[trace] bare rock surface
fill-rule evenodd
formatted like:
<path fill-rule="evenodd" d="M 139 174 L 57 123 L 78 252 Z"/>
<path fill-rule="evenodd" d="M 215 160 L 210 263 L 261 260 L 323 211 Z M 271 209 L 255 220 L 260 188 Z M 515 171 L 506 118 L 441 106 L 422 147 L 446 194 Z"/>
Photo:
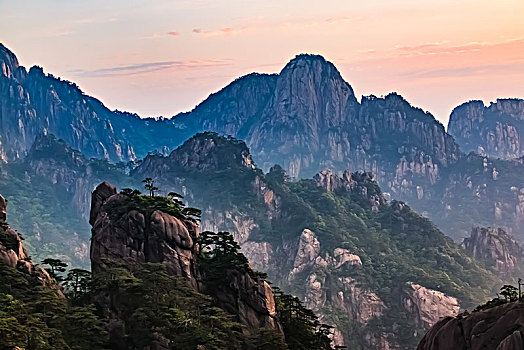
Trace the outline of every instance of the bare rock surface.
<path fill-rule="evenodd" d="M 400 303 L 414 318 L 419 326 L 425 329 L 427 329 L 437 323 L 441 318 L 458 315 L 460 310 L 460 306 L 457 299 L 453 297 L 445 295 L 444 293 L 421 286 L 421 285 L 409 282 L 404 289 L 400 297 L 401 298 Z"/>
<path fill-rule="evenodd" d="M 419 344 L 417 350 L 485 350 L 489 349 L 498 350 L 524 350 L 524 302 L 513 302 L 482 311 L 459 315 L 454 317 L 446 317 L 433 326 L 426 334 Z"/>
<path fill-rule="evenodd" d="M 465 238 L 463 244 L 466 250 L 475 257 L 485 261 L 492 265 L 499 273 L 507 275 L 512 273 L 517 269 L 522 269 L 521 265 L 524 255 L 524 251 L 512 236 L 500 228 L 485 228 L 477 227 L 472 230 L 470 238 Z"/>

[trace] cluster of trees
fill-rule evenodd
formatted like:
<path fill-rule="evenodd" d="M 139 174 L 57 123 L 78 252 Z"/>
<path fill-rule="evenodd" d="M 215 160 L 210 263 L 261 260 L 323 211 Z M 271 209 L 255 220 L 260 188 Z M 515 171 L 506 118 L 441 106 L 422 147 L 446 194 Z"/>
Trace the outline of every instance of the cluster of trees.
<path fill-rule="evenodd" d="M 94 305 L 88 302 L 82 302 L 64 297 L 60 288 L 56 287 L 45 287 L 31 282 L 25 274 L 7 265 L 0 264 L 0 344 L 7 349 L 19 347 L 27 350 L 64 349 L 105 349 L 108 341 L 106 320 L 98 316 Z M 66 296 L 70 291 L 74 294 L 72 289 L 66 288 Z M 76 291 L 84 291 L 79 284 Z M 74 272 L 70 271 L 68 275 L 73 276 Z"/>
<path fill-rule="evenodd" d="M 275 302 L 280 321 L 284 329 L 285 338 L 290 350 L 306 350 L 310 349 L 323 350 L 327 350 L 332 349 L 330 336 L 333 334 L 334 327 L 320 323 L 317 316 L 311 310 L 304 307 L 301 301 L 297 297 L 284 293 L 277 287 L 273 287 L 273 293 L 275 297 Z M 337 347 L 340 349 L 346 348 L 344 347 Z"/>
<path fill-rule="evenodd" d="M 43 286 L 33 281 L 24 273 L 8 266 L 0 265 L 0 344 L 8 348 L 17 347 L 29 350 L 52 349 L 96 349 L 117 348 L 142 349 L 158 344 L 183 350 L 197 349 L 214 350 L 236 349 L 275 350 L 330 349 L 329 331 L 330 327 L 320 324 L 313 312 L 305 308 L 298 299 L 276 290 L 277 310 L 284 329 L 283 334 L 273 329 L 263 328 L 254 334 L 246 335 L 242 327 L 231 314 L 216 306 L 211 297 L 195 290 L 185 279 L 168 273 L 162 264 L 145 263 L 139 271 L 131 272 L 126 267 L 110 261 L 105 262 L 107 269 L 93 276 L 90 271 L 79 269 L 67 269 L 68 265 L 59 259 L 49 258 L 41 261 L 56 284 L 49 286 Z M 218 284 L 228 270 L 241 271 L 256 279 L 266 278 L 265 274 L 256 272 L 251 267 L 231 234 L 224 232 L 217 233 L 205 231 L 196 239 L 198 250 L 198 262 L 203 272 Z M 143 181 L 150 194 L 142 195 L 138 190 L 124 189 L 121 193 L 127 196 L 126 205 L 141 211 L 161 210 L 186 220 L 196 220 L 201 213 L 197 209 L 185 207 L 179 194 L 171 193 L 166 197 L 155 195 L 158 190 L 150 178 Z"/>
<path fill-rule="evenodd" d="M 484 304 L 477 306 L 474 310 L 474 312 L 488 309 L 511 302 L 514 302 L 520 300 L 524 300 L 524 295 L 521 288 L 523 284 L 521 279 L 519 277 L 518 283 L 519 287 L 518 288 L 512 285 L 504 285 L 500 290 L 496 297 L 488 301 Z"/>

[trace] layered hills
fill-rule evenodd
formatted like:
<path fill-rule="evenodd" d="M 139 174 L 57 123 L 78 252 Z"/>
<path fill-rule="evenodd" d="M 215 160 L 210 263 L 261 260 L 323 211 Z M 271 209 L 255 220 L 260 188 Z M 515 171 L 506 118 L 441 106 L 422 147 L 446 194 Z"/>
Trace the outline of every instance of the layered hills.
<path fill-rule="evenodd" d="M 358 349 L 413 349 L 426 330 L 442 317 L 458 315 L 460 308 L 470 308 L 486 299 L 503 279 L 510 278 L 519 262 L 524 220 L 524 164 L 521 159 L 501 160 L 484 151 L 466 154 L 463 139 L 456 141 L 432 115 L 412 105 L 395 92 L 384 97 L 369 96 L 358 99 L 333 64 L 316 55 L 299 55 L 287 64 L 278 75 L 252 74 L 239 78 L 188 112 L 166 119 L 143 119 L 128 113 L 108 110 L 100 101 L 84 94 L 75 84 L 44 73 L 39 66 L 26 71 L 8 49 L 0 45 L 0 191 L 9 198 L 11 222 L 22 231 L 37 261 L 49 256 L 63 259 L 73 266 L 90 266 L 90 221 L 94 226 L 91 254 L 93 273 L 108 273 L 107 259 L 126 265 L 124 282 L 133 276 L 143 281 L 148 277 L 134 274 L 140 269 L 160 262 L 166 271 L 188 280 L 197 293 L 205 293 L 219 307 L 238 316 L 235 322 L 279 326 L 249 309 L 262 309 L 252 298 L 238 291 L 245 287 L 266 295 L 267 290 L 260 275 L 226 273 L 227 285 L 215 285 L 227 297 L 220 299 L 206 288 L 192 264 L 194 241 L 199 232 L 229 231 L 254 269 L 266 272 L 269 279 L 297 297 L 325 323 L 334 325 L 333 341 Z M 160 195 L 178 198 L 202 210 L 200 231 L 176 212 L 137 209 L 144 197 L 136 192 L 145 178 L 151 178 Z M 116 338 L 129 331 L 128 308 L 117 300 L 101 298 Z M 447 236 L 459 242 L 470 235 L 472 226 L 502 226 L 501 230 L 474 231 L 462 247 Z M 120 194 L 108 184 L 98 188 L 91 207 L 91 191 L 104 180 L 124 189 Z M 158 345 L 170 340 L 159 336 Z"/>
<path fill-rule="evenodd" d="M 330 169 L 340 175 L 347 169 L 372 172 L 387 195 L 406 202 L 435 221 L 444 232 L 459 241 L 468 236 L 471 225 L 502 226 L 505 230 L 518 236 L 522 232 L 524 213 L 523 180 L 515 175 L 522 171 L 523 166 L 520 160 L 504 161 L 490 158 L 506 151 L 491 152 L 486 141 L 464 141 L 477 134 L 492 135 L 489 124 L 512 124 L 496 135 L 496 149 L 517 149 L 515 138 L 521 103 L 517 100 L 501 100 L 489 108 L 458 107 L 453 114 L 449 128 L 456 141 L 432 115 L 411 105 L 398 94 L 392 93 L 384 97 L 366 96 L 358 100 L 351 87 L 342 77 L 334 65 L 318 55 L 299 55 L 288 63 L 279 74 L 252 74 L 239 78 L 211 96 L 192 110 L 167 119 L 141 119 L 136 115 L 107 109 L 100 101 L 84 94 L 75 84 L 44 73 L 41 67 L 33 67 L 28 71 L 19 65 L 15 55 L 2 45 L 0 52 L 2 71 L 0 78 L 0 154 L 5 163 L 25 157 L 39 133 L 52 134 L 89 158 L 107 159 L 113 163 L 140 160 L 150 152 L 166 155 L 197 132 L 212 131 L 244 140 L 251 151 L 254 160 L 265 173 L 275 164 L 281 165 L 288 175 L 294 178 L 308 178 L 325 169 Z M 462 151 L 479 150 L 477 146 L 468 146 L 468 142 L 479 143 L 484 150 L 478 155 L 467 155 Z M 467 120 L 493 120 L 483 127 Z"/>
<path fill-rule="evenodd" d="M 116 188 L 107 183 L 101 183 L 94 192 L 90 216 L 93 232 L 90 255 L 93 271 L 71 268 L 64 277 L 65 265 L 57 259 L 48 259 L 42 262 L 50 267 L 50 273 L 33 263 L 22 243 L 22 237 L 7 225 L 5 218 L 6 201 L 0 196 L 0 307 L 0 344 L 2 348 L 53 349 L 144 349 L 157 350 L 180 349 L 240 350 L 271 349 L 331 349 L 328 326 L 318 322 L 318 318 L 296 298 L 270 286 L 262 273 L 254 271 L 227 232 L 200 232 L 196 220 L 199 214 L 197 209 L 185 207 L 181 201 L 173 197 L 144 196 L 135 191 L 116 192 Z"/>

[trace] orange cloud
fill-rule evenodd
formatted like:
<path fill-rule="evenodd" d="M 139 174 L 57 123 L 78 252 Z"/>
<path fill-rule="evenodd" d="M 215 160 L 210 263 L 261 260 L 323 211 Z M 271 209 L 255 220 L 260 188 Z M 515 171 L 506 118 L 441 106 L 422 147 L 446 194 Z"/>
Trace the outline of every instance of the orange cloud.
<path fill-rule="evenodd" d="M 179 36 L 180 34 L 179 32 L 175 31 L 171 31 L 167 33 L 168 35 L 173 36 Z"/>

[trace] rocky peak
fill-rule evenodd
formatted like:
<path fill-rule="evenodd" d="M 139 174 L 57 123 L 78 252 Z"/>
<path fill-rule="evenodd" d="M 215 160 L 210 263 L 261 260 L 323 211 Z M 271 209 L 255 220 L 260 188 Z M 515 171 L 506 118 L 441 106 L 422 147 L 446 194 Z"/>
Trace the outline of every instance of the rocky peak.
<path fill-rule="evenodd" d="M 520 120 L 524 120 L 524 99 L 512 98 L 506 99 L 497 99 L 496 103 L 492 103 L 488 109 L 495 110 L 499 113 L 504 114 L 510 116 L 515 119 Z"/>
<path fill-rule="evenodd" d="M 26 250 L 23 244 L 23 239 L 19 233 L 9 227 L 6 220 L 7 200 L 0 194 L 0 262 L 18 270 L 23 273 L 28 279 L 32 283 L 45 286 L 51 286 L 57 289 L 55 283 L 45 270 L 32 263 L 31 259 Z"/>
<path fill-rule="evenodd" d="M 499 273 L 506 274 L 510 274 L 520 267 L 522 261 L 524 250 L 518 244 L 512 236 L 500 228 L 487 228 L 477 227 L 473 229 L 469 238 L 465 238 L 463 244 L 466 250 L 476 258 L 486 261 L 494 267 Z"/>
<path fill-rule="evenodd" d="M 349 170 L 345 170 L 342 177 L 338 177 L 333 171 L 329 170 L 323 170 L 314 176 L 314 180 L 315 180 L 318 186 L 324 188 L 326 191 L 331 192 L 336 191 L 342 189 L 350 189 L 352 185 L 351 178 L 351 174 Z"/>
<path fill-rule="evenodd" d="M 446 317 L 433 326 L 425 335 L 419 344 L 416 350 L 453 350 L 457 349 L 480 350 L 486 349 L 507 350 L 519 350 L 524 349 L 524 310 L 524 302 L 513 302 L 481 311 L 471 313 L 465 313 L 452 317 Z"/>
<path fill-rule="evenodd" d="M 130 204 L 131 198 L 126 195 L 116 193 L 116 188 L 105 182 L 95 188 L 92 197 L 92 208 L 89 221 L 92 225 L 91 254 L 90 252 L 92 270 L 95 274 L 106 269 L 106 262 L 110 261 L 119 263 L 127 267 L 130 271 L 135 271 L 146 263 L 162 263 L 170 273 L 189 279 L 193 286 L 197 286 L 193 252 L 193 238 L 198 237 L 199 232 L 198 227 L 194 222 L 177 218 L 159 210 L 154 210 L 135 208 Z"/>
<path fill-rule="evenodd" d="M 485 155 L 503 158 L 518 158 L 524 154 L 524 145 L 522 145 L 524 138 L 524 100 L 520 99 L 499 99 L 486 107 L 482 101 L 471 101 L 463 104 L 455 108 L 451 113 L 448 128 L 448 132 L 455 137 L 463 150 L 467 152 L 472 151 Z"/>
<path fill-rule="evenodd" d="M 373 211 L 377 211 L 380 205 L 387 203 L 377 183 L 374 174 L 367 172 L 360 172 L 352 173 L 348 170 L 343 171 L 342 177 L 340 177 L 330 170 L 324 170 L 313 177 L 317 185 L 318 186 L 323 188 L 327 191 L 331 192 L 344 190 L 362 197 L 369 201 L 369 205 Z"/>
<path fill-rule="evenodd" d="M 305 128 L 309 132 L 314 132 L 320 127 L 338 125 L 347 120 L 348 104 L 356 101 L 353 90 L 349 84 L 342 78 L 336 67 L 321 56 L 313 55 L 299 55 L 285 66 L 279 74 L 273 98 L 272 105 L 276 114 L 271 117 L 273 123 L 278 122 Z"/>
<path fill-rule="evenodd" d="M 84 156 L 79 152 L 71 148 L 62 140 L 57 138 L 51 134 L 41 133 L 36 136 L 34 143 L 33 143 L 26 159 L 27 161 L 36 162 L 44 159 L 46 160 L 61 161 L 71 168 L 75 168 L 79 166 L 86 165 L 87 162 Z"/>
<path fill-rule="evenodd" d="M 255 167 L 248 148 L 243 141 L 237 140 L 231 137 L 220 136 L 216 133 L 205 132 L 207 133 L 197 134 L 191 138 L 170 154 L 169 159 L 181 167 L 198 171 L 213 170 L 244 167 L 254 169 Z"/>
<path fill-rule="evenodd" d="M 4 45 L 0 43 L 0 73 L 6 77 L 11 78 L 16 70 L 18 69 L 19 65 L 17 58 L 14 53 L 7 49 Z"/>

